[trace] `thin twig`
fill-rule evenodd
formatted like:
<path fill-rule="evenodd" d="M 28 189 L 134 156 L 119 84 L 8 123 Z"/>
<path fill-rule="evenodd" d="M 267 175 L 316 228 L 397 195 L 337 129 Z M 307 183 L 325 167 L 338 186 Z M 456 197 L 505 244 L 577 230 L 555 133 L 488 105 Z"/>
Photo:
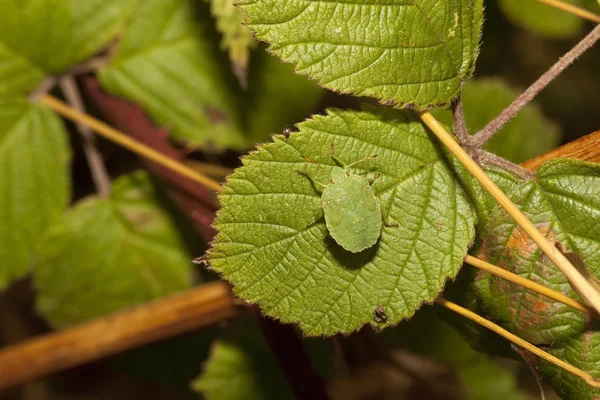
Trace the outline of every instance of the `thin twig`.
<path fill-rule="evenodd" d="M 82 145 L 91 173 L 97 191 L 99 196 L 105 198 L 109 196 L 111 185 L 111 180 L 105 166 L 103 158 L 96 146 L 94 134 L 88 126 L 79 122 L 74 123 L 82 138 Z M 60 79 L 59 84 L 62 91 L 70 106 L 82 113 L 86 113 L 85 106 L 74 78 L 70 76 L 65 76 Z"/>
<path fill-rule="evenodd" d="M 121 132 L 98 120 L 86 114 L 84 114 L 74 109 L 63 102 L 50 95 L 41 95 L 40 101 L 65 117 L 74 121 L 80 122 L 92 128 L 95 132 L 129 150 L 189 178 L 202 185 L 217 192 L 221 190 L 221 185 L 217 182 L 200 174 L 192 169 L 173 159 L 165 156 L 159 152 L 132 139 Z"/>
<path fill-rule="evenodd" d="M 186 164 L 194 169 L 199 172 L 205 175 L 214 177 L 223 178 L 233 173 L 233 169 L 214 163 L 204 162 L 193 160 L 187 160 Z"/>
<path fill-rule="evenodd" d="M 600 15 L 595 14 L 591 12 L 581 8 L 565 2 L 557 0 L 535 0 L 553 7 L 567 12 L 596 23 L 600 23 Z"/>
<path fill-rule="evenodd" d="M 104 357 L 216 323 L 236 316 L 239 311 L 234 298 L 229 294 L 229 286 L 222 282 L 215 282 L 134 308 L 94 320 L 56 333 L 52 333 L 34 338 L 17 345 L 0 350 L 0 391 L 58 371 L 100 359 Z"/>
<path fill-rule="evenodd" d="M 429 112 L 419 112 L 418 114 L 423 121 L 438 138 L 479 182 L 482 186 L 506 211 L 521 229 L 523 229 L 538 246 L 543 253 L 554 263 L 581 295 L 594 309 L 600 313 L 600 295 L 588 281 L 570 262 L 535 226 L 508 197 L 486 174 L 480 167 Z"/>
<path fill-rule="evenodd" d="M 591 308 L 587 305 L 569 297 L 530 280 L 522 277 L 509 271 L 469 255 L 465 259 L 465 263 L 485 271 L 530 290 L 557 301 L 583 312 L 596 319 L 600 318 L 600 316 Z"/>
<path fill-rule="evenodd" d="M 533 179 L 534 173 L 528 169 L 517 164 L 511 162 L 495 154 L 488 152 L 484 150 L 480 150 L 478 153 L 480 165 L 485 166 L 491 165 L 500 167 L 514 174 L 520 178 L 528 180 Z"/>
<path fill-rule="evenodd" d="M 515 344 L 527 350 L 541 358 L 579 377 L 584 380 L 586 384 L 593 388 L 600 389 L 600 381 L 596 379 L 586 372 L 567 363 L 544 351 L 515 335 L 486 319 L 462 307 L 443 298 L 439 298 L 436 302 L 446 308 L 475 322 L 489 329 L 505 338 Z"/>
<path fill-rule="evenodd" d="M 58 82 L 57 76 L 50 75 L 45 78 L 28 96 L 28 100 L 31 102 L 35 102 L 39 100 L 40 97 L 48 93 L 55 87 Z"/>
<path fill-rule="evenodd" d="M 564 56 L 560 58 L 557 62 L 534 83 L 482 130 L 472 138 L 473 144 L 480 148 L 488 141 L 508 122 L 517 115 L 520 110 L 532 100 L 551 82 L 589 48 L 593 46 L 600 38 L 600 25 L 598 25 L 583 39 Z"/>

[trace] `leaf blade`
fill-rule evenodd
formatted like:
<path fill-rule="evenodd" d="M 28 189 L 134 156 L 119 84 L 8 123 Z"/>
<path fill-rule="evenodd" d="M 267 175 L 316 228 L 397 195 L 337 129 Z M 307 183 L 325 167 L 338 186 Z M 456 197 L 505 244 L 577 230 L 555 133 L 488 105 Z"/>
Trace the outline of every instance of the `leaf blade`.
<path fill-rule="evenodd" d="M 491 172 L 497 182 L 521 209 L 552 242 L 559 243 L 563 250 L 576 253 L 580 257 L 591 274 L 597 276 L 600 270 L 600 260 L 598 253 L 600 246 L 600 237 L 596 214 L 599 170 L 598 165 L 565 159 L 548 162 L 536 173 L 537 181 L 520 181 L 506 172 Z M 534 344 L 552 343 L 576 335 L 584 329 L 585 316 L 566 306 L 486 274 L 480 277 L 476 284 L 485 307 L 499 323 Z M 484 212 L 481 241 L 478 256 L 543 285 L 572 297 L 577 297 L 567 280 L 524 233 L 518 229 L 496 205 Z"/>
<path fill-rule="evenodd" d="M 58 218 L 67 207 L 70 195 L 70 174 L 69 170 L 70 152 L 67 136 L 61 121 L 49 110 L 40 106 L 32 106 L 22 99 L 0 103 L 0 182 L 0 240 L 3 244 L 0 248 L 0 290 L 7 286 L 12 280 L 22 277 L 28 272 L 37 252 L 39 239 Z"/>
<path fill-rule="evenodd" d="M 211 41 L 208 18 L 197 20 L 195 16 L 200 5 L 192 0 L 149 0 L 140 5 L 136 17 L 126 29 L 119 52 L 111 65 L 101 71 L 99 77 L 103 86 L 114 94 L 122 96 L 138 103 L 160 124 L 169 124 L 174 139 L 182 140 L 192 146 L 200 146 L 210 143 L 219 149 L 228 147 L 239 148 L 245 143 L 239 130 L 240 118 L 235 102 L 220 68 L 219 62 Z M 162 27 L 157 31 L 156 26 Z"/>
<path fill-rule="evenodd" d="M 171 217 L 157 203 L 152 185 L 147 175 L 139 172 L 116 180 L 109 199 L 89 198 L 79 203 L 55 226 L 44 241 L 41 254 L 35 265 L 34 276 L 38 291 L 37 308 L 54 326 L 64 327 L 139 304 L 190 286 L 192 277 L 190 259 Z"/>
<path fill-rule="evenodd" d="M 255 30 L 259 38 L 272 44 L 270 49 L 285 61 L 294 63 L 298 72 L 312 77 L 326 88 L 345 93 L 375 97 L 383 103 L 400 107 L 412 106 L 418 109 L 425 109 L 434 105 L 447 103 L 458 94 L 461 82 L 472 74 L 477 54 L 482 15 L 482 2 L 477 0 L 441 1 L 371 1 L 362 3 L 317 1 L 298 1 L 246 0 L 239 3 L 246 15 L 248 25 Z"/>

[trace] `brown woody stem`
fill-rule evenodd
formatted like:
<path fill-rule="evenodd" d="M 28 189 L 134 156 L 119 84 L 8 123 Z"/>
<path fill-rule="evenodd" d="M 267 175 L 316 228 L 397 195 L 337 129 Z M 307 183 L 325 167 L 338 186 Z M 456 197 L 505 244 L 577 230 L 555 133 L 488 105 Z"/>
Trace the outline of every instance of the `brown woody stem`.
<path fill-rule="evenodd" d="M 574 47 L 562 57 L 558 61 L 499 115 L 484 128 L 472 138 L 472 143 L 480 148 L 488 141 L 508 122 L 517 115 L 520 110 L 531 101 L 550 83 L 555 79 L 580 56 L 600 39 L 600 25 L 598 25 Z"/>

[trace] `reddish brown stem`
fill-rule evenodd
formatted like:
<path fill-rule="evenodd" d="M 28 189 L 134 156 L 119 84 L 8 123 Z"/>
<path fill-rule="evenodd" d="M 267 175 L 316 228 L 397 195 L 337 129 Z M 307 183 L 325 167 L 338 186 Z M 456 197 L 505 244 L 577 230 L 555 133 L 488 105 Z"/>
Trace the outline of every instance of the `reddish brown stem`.
<path fill-rule="evenodd" d="M 472 138 L 472 143 L 480 148 L 488 141 L 508 122 L 517 115 L 519 111 L 538 95 L 543 89 L 555 79 L 580 56 L 600 39 L 600 25 L 598 25 L 574 47 L 562 57 L 546 72 L 501 113 L 483 129 Z"/>
<path fill-rule="evenodd" d="M 329 398 L 323 381 L 314 368 L 302 342 L 291 325 L 284 325 L 270 318 L 263 316 L 259 308 L 255 306 L 251 306 L 251 311 L 258 323 L 265 338 L 269 344 L 285 376 L 297 399 L 302 400 L 328 400 Z"/>
<path fill-rule="evenodd" d="M 101 87 L 96 78 L 90 76 L 81 78 L 82 84 L 88 96 L 105 116 L 108 121 L 116 127 L 144 144 L 176 160 L 181 160 L 185 159 L 185 154 L 174 147 L 168 140 L 168 132 L 164 129 L 156 127 L 148 118 L 140 107 L 115 96 L 107 94 Z M 216 211 L 218 207 L 213 194 L 207 189 L 199 185 L 191 180 L 153 162 L 144 160 L 144 162 L 152 173 L 168 184 L 168 195 L 188 217 L 198 232 L 208 241 L 213 239 L 215 232 L 211 225 Z"/>

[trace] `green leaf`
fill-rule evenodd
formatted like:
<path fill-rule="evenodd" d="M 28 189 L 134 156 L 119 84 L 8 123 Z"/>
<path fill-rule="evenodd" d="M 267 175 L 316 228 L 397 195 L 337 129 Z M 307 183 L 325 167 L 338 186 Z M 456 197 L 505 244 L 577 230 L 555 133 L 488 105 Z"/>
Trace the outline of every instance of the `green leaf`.
<path fill-rule="evenodd" d="M 243 166 L 230 176 L 220 196 L 222 208 L 214 226 L 220 231 L 209 253 L 211 266 L 234 284 L 235 293 L 251 302 L 257 302 L 266 313 L 287 322 L 297 322 L 308 335 L 332 335 L 339 332 L 350 333 L 368 322 L 380 328 L 394 324 L 413 315 L 423 302 L 431 302 L 439 293 L 447 279 L 455 276 L 472 241 L 475 218 L 470 205 L 447 160 L 423 126 L 413 115 L 384 108 L 367 107 L 364 111 L 330 110 L 327 116 L 317 116 L 298 125 L 300 132 L 289 137 L 275 136 L 274 141 L 243 158 Z M 323 208 L 319 193 L 308 178 L 296 171 L 307 171 L 318 182 L 327 182 L 335 164 L 330 155 L 331 145 L 335 145 L 336 157 L 346 164 L 375 154 L 377 158 L 351 168 L 351 173 L 361 173 L 370 178 L 382 174 L 373 184 L 386 224 L 376 245 L 358 254 L 346 253 L 329 235 L 323 219 Z M 373 315 L 382 306 L 388 321 L 384 323 Z M 315 163 L 307 162 L 302 156 L 310 158 Z"/>
<path fill-rule="evenodd" d="M 597 324 L 590 324 L 593 326 L 584 332 L 555 346 L 549 350 L 551 354 L 568 363 L 589 373 L 594 377 L 600 376 L 600 331 Z M 540 371 L 545 378 L 550 381 L 552 387 L 562 399 L 569 400 L 594 400 L 600 398 L 600 390 L 591 388 L 583 380 L 572 374 L 552 364 L 540 359 Z"/>
<path fill-rule="evenodd" d="M 122 27 L 127 15 L 138 0 L 112 0 L 108 1 L 98 0 L 87 1 L 73 0 L 30 0 L 26 1 L 0 0 L 0 9 L 2 9 L 2 23 L 0 27 L 0 96 L 26 94 L 40 84 L 45 75 L 64 72 L 70 66 L 92 55 L 116 35 Z"/>
<path fill-rule="evenodd" d="M 422 310 L 412 319 L 384 332 L 384 338 L 393 346 L 408 350 L 431 359 L 448 364 L 456 369 L 465 392 L 463 399 L 468 400 L 491 400 L 514 399 L 524 400 L 527 398 L 519 390 L 516 378 L 510 370 L 501 366 L 492 359 L 473 350 L 461 336 L 453 329 L 441 321 L 435 311 L 428 307 Z"/>
<path fill-rule="evenodd" d="M 250 57 L 250 50 L 257 46 L 252 33 L 247 27 L 243 25 L 244 16 L 234 4 L 236 0 L 210 0 L 211 8 L 211 12 L 216 20 L 217 28 L 222 35 L 221 48 L 228 51 L 229 57 L 232 63 L 232 67 L 235 74 L 241 83 L 245 82 L 246 74 Z"/>
<path fill-rule="evenodd" d="M 70 153 L 67 136 L 61 121 L 50 111 L 43 107 L 30 105 L 24 101 L 0 102 L 0 244 L 0 291 L 12 281 L 25 275 L 35 259 L 39 241 L 49 226 L 58 219 L 68 204 L 70 193 Z"/>
<path fill-rule="evenodd" d="M 597 215 L 600 208 L 600 165 L 562 159 L 547 163 L 536 173 L 536 180 L 522 181 L 507 173 L 499 170 L 489 170 L 490 175 L 536 226 L 551 242 L 560 243 L 563 249 L 578 254 L 591 274 L 597 276 L 600 272 L 600 225 Z M 491 317 L 503 326 L 524 339 L 536 344 L 547 344 L 576 335 L 584 329 L 585 316 L 578 311 L 501 279 L 482 273 L 476 283 L 485 308 L 489 311 Z M 498 206 L 485 205 L 488 195 L 482 195 L 478 200 L 480 207 L 480 239 L 478 257 L 574 298 L 577 297 L 567 280 L 545 256 L 524 232 L 517 228 L 511 218 Z"/>
<path fill-rule="evenodd" d="M 63 53 L 64 43 L 69 42 L 71 31 L 71 25 L 69 8 L 64 0 L 30 0 L 26 2 L 19 2 L 12 0 L 0 0 L 0 9 L 2 9 L 2 24 L 0 24 L 0 95 L 24 94 L 30 91 L 40 84 L 44 77 L 46 71 L 58 65 L 59 58 L 57 54 Z"/>
<path fill-rule="evenodd" d="M 229 329 L 229 333 L 222 339 L 216 340 L 213 344 L 210 356 L 204 366 L 203 371 L 191 384 L 192 389 L 202 394 L 206 400 L 244 400 L 295 399 L 280 367 L 253 320 L 246 318 L 242 321 L 239 321 Z"/>
<path fill-rule="evenodd" d="M 325 91 L 318 87 L 305 76 L 294 74 L 291 65 L 284 63 L 261 49 L 254 53 L 250 64 L 249 79 L 249 87 L 243 98 L 246 123 L 245 127 L 247 142 L 252 145 L 268 140 L 271 133 L 281 133 L 286 126 L 290 126 L 310 115 L 316 108 Z"/>
<path fill-rule="evenodd" d="M 285 61 L 294 63 L 298 72 L 312 77 L 326 88 L 345 93 L 378 98 L 383 103 L 400 107 L 412 106 L 422 110 L 433 105 L 447 103 L 457 96 L 462 82 L 472 74 L 478 52 L 479 40 L 483 12 L 481 0 L 443 0 L 437 1 L 409 0 L 332 1 L 320 0 L 242 0 L 239 5 L 247 15 L 247 22 L 260 39 L 271 43 L 270 49 Z"/>
<path fill-rule="evenodd" d="M 501 9 L 511 22 L 537 33 L 554 38 L 568 38 L 575 35 L 581 30 L 584 25 L 584 20 L 577 16 L 543 3 L 535 1 L 505 0 L 499 0 L 499 4 Z M 582 0 L 563 0 L 567 3 L 580 7 L 582 6 Z"/>
<path fill-rule="evenodd" d="M 519 163 L 551 150 L 558 146 L 561 134 L 558 126 L 544 116 L 539 106 L 535 103 L 531 103 L 522 109 L 519 114 L 497 133 L 484 148 L 489 151 L 516 163 Z M 519 92 L 511 88 L 503 80 L 491 78 L 471 80 L 464 85 L 462 96 L 466 122 L 471 134 L 475 134 L 483 128 L 518 97 Z M 434 114 L 442 122 L 451 125 L 453 120 L 451 112 L 437 110 Z"/>
<path fill-rule="evenodd" d="M 42 251 L 35 265 L 34 277 L 38 289 L 37 308 L 55 327 L 63 327 L 145 302 L 190 286 L 192 277 L 191 258 L 185 247 L 172 218 L 157 202 L 155 190 L 145 173 L 138 172 L 115 180 L 110 199 L 89 198 L 76 205 L 51 231 L 41 247 Z"/>
<path fill-rule="evenodd" d="M 240 118 L 232 95 L 210 37 L 210 21 L 202 12 L 203 5 L 194 0 L 146 0 L 140 5 L 135 17 L 124 33 L 119 51 L 112 64 L 102 71 L 99 76 L 104 86 L 113 93 L 127 98 L 143 106 L 158 123 L 168 125 L 174 138 L 195 146 L 211 144 L 220 149 L 228 147 L 240 148 L 245 142 L 238 128 Z"/>
<path fill-rule="evenodd" d="M 126 23 L 138 4 L 141 0 L 68 0 L 73 20 L 72 32 L 68 41 L 64 44 L 68 51 L 68 59 L 63 63 L 70 64 L 84 61 L 106 45 L 125 29 Z"/>

